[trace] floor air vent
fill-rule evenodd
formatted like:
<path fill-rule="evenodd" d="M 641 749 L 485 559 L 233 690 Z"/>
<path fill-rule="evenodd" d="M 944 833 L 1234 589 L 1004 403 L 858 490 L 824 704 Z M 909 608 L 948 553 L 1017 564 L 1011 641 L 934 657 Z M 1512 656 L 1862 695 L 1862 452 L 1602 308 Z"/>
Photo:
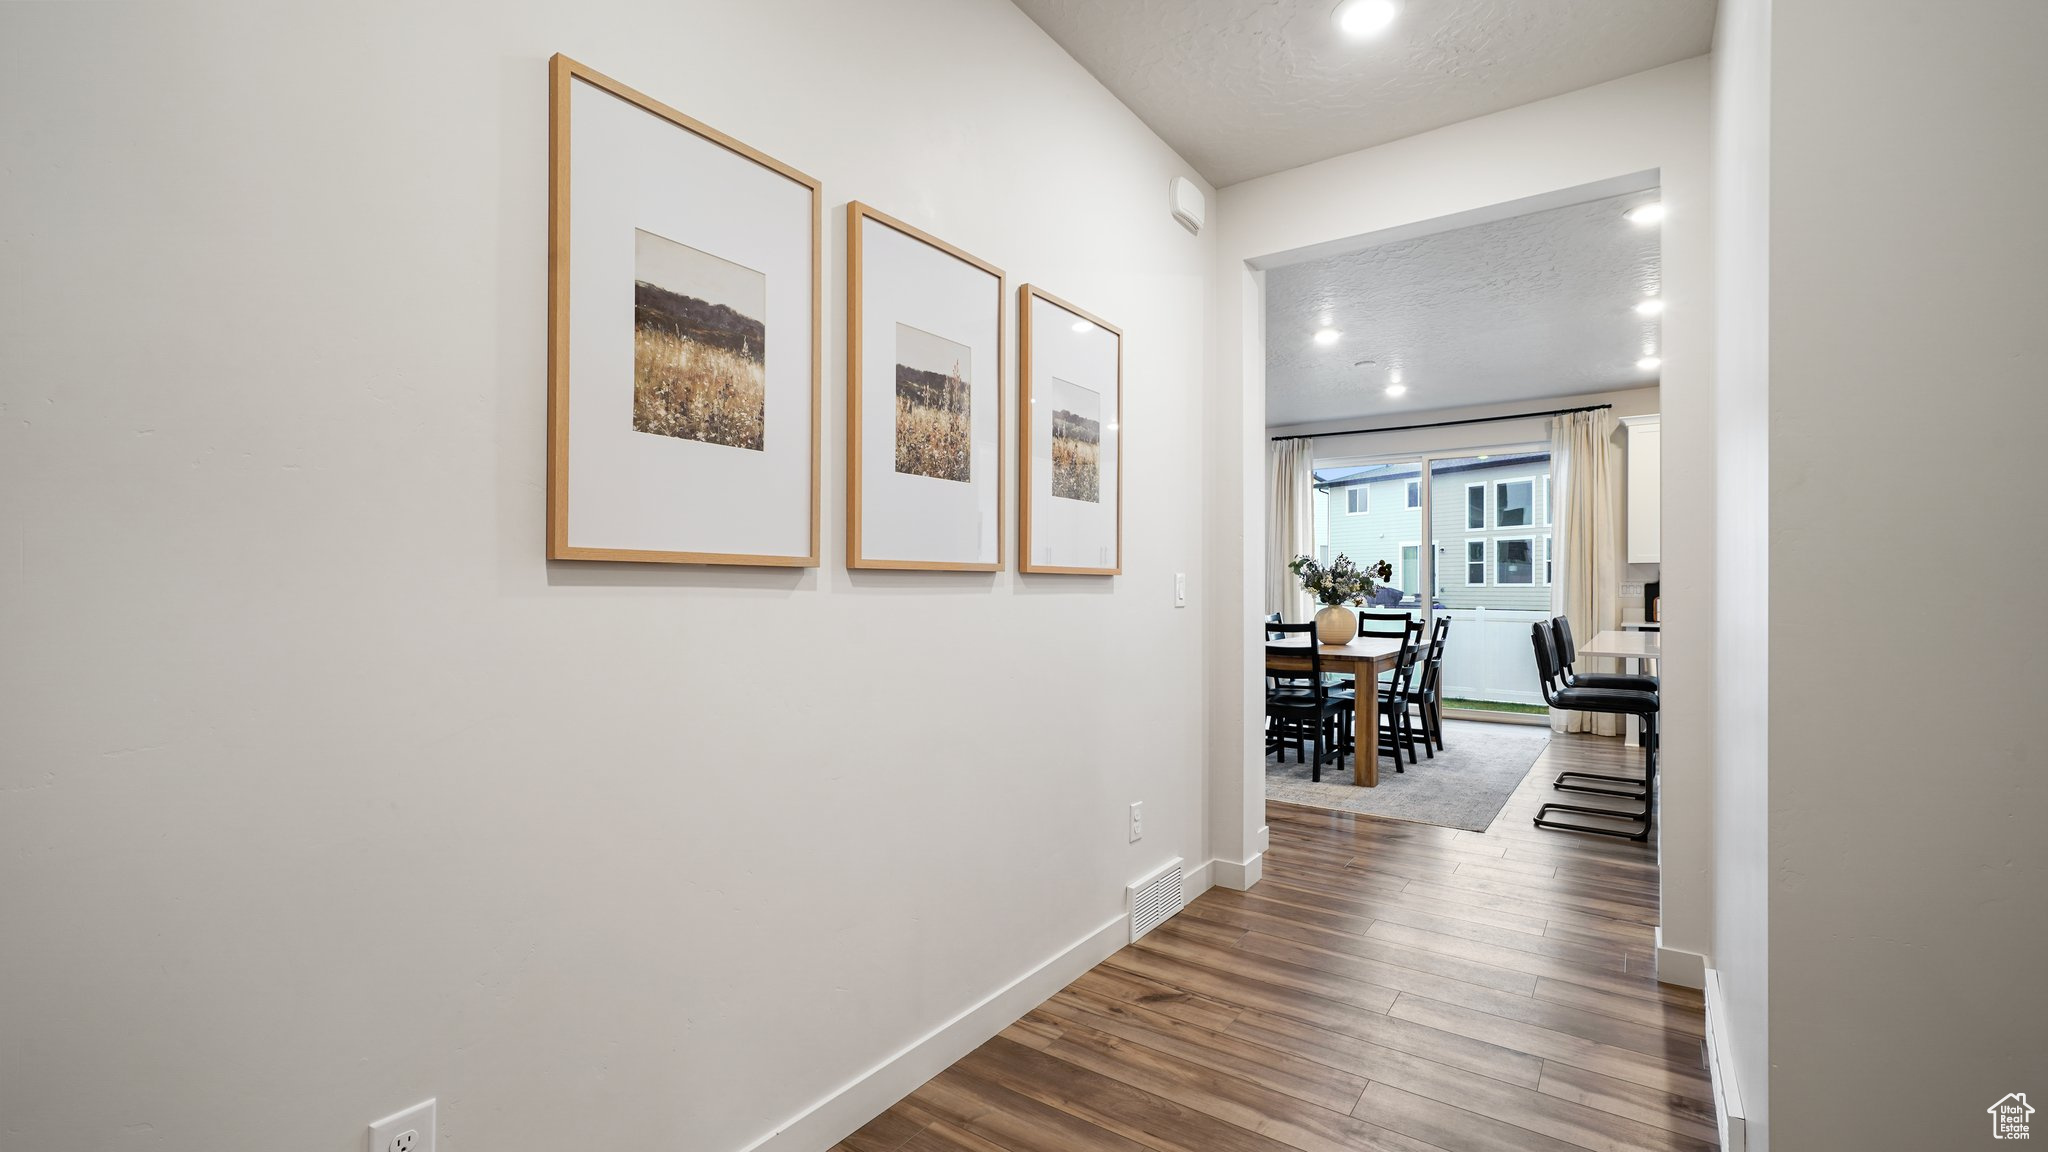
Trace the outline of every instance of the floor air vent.
<path fill-rule="evenodd" d="M 1131 913 L 1130 940 L 1134 942 L 1182 909 L 1187 904 L 1181 860 L 1177 857 L 1151 876 L 1128 888 Z"/>

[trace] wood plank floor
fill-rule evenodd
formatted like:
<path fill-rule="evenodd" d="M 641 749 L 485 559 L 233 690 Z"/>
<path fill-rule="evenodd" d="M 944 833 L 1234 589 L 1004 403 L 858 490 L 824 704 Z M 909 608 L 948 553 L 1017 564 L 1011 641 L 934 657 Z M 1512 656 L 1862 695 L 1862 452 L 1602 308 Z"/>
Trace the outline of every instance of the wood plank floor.
<path fill-rule="evenodd" d="M 1703 1057 L 1702 1001 L 1698 992 L 1657 984 L 1651 972 L 1658 879 L 1653 845 L 1534 829 L 1529 822 L 1559 769 L 1631 770 L 1637 761 L 1617 740 L 1558 736 L 1486 834 L 1274 804 L 1263 881 L 1247 893 L 1214 888 L 1137 944 L 1125 948 L 838 1145 L 835 1152 L 1334 1152 L 1360 1149 L 1411 1152 L 1563 1152 L 1580 1149 L 1696 1152 L 1718 1147 Z"/>

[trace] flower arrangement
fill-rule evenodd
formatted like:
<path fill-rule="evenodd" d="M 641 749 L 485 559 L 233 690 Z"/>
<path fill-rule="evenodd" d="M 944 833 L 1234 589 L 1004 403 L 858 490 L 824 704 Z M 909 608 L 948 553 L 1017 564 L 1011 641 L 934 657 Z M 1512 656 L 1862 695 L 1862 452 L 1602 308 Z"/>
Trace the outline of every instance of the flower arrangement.
<path fill-rule="evenodd" d="M 1299 579 L 1304 589 L 1325 606 L 1359 605 L 1372 596 L 1380 582 L 1390 580 L 1392 576 L 1392 564 L 1383 560 L 1362 567 L 1345 555 L 1340 554 L 1327 567 L 1307 555 L 1297 556 L 1288 566 Z"/>

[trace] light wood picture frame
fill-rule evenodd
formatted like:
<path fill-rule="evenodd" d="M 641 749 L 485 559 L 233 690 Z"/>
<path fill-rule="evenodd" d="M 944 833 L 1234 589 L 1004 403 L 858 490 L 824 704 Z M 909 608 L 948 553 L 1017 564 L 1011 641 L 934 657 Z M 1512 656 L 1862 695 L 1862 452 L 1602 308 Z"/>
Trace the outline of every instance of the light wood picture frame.
<path fill-rule="evenodd" d="M 823 207 L 820 181 L 593 69 L 559 54 L 550 59 L 547 557 L 562 560 L 813 567 L 820 563 L 823 314 Z"/>
<path fill-rule="evenodd" d="M 1001 268 L 856 200 L 847 205 L 848 266 L 847 383 L 847 564 L 849 568 L 989 572 L 1003 569 L 1005 449 L 1004 378 L 1007 278 Z"/>
<path fill-rule="evenodd" d="M 1121 573 L 1122 480 L 1124 468 L 1123 397 L 1123 331 L 1105 320 L 1029 283 L 1019 286 L 1019 402 L 1018 567 L 1020 572 L 1113 576 Z"/>

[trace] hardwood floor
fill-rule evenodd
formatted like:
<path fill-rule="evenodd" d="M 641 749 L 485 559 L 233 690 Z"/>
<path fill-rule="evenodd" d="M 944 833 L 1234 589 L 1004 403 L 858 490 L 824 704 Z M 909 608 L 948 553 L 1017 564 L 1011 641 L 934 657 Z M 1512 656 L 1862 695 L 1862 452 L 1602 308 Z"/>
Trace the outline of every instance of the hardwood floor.
<path fill-rule="evenodd" d="M 1614 740 L 1558 736 L 1486 834 L 1274 804 L 1263 881 L 1247 893 L 1214 888 L 1137 944 L 1125 948 L 838 1145 L 837 1152 L 1219 1152 L 1697 1150 L 1717 1148 L 1698 992 L 1655 983 L 1651 970 L 1658 881 L 1653 845 L 1534 829 L 1529 822 L 1559 769 L 1633 770 L 1636 756 Z"/>

